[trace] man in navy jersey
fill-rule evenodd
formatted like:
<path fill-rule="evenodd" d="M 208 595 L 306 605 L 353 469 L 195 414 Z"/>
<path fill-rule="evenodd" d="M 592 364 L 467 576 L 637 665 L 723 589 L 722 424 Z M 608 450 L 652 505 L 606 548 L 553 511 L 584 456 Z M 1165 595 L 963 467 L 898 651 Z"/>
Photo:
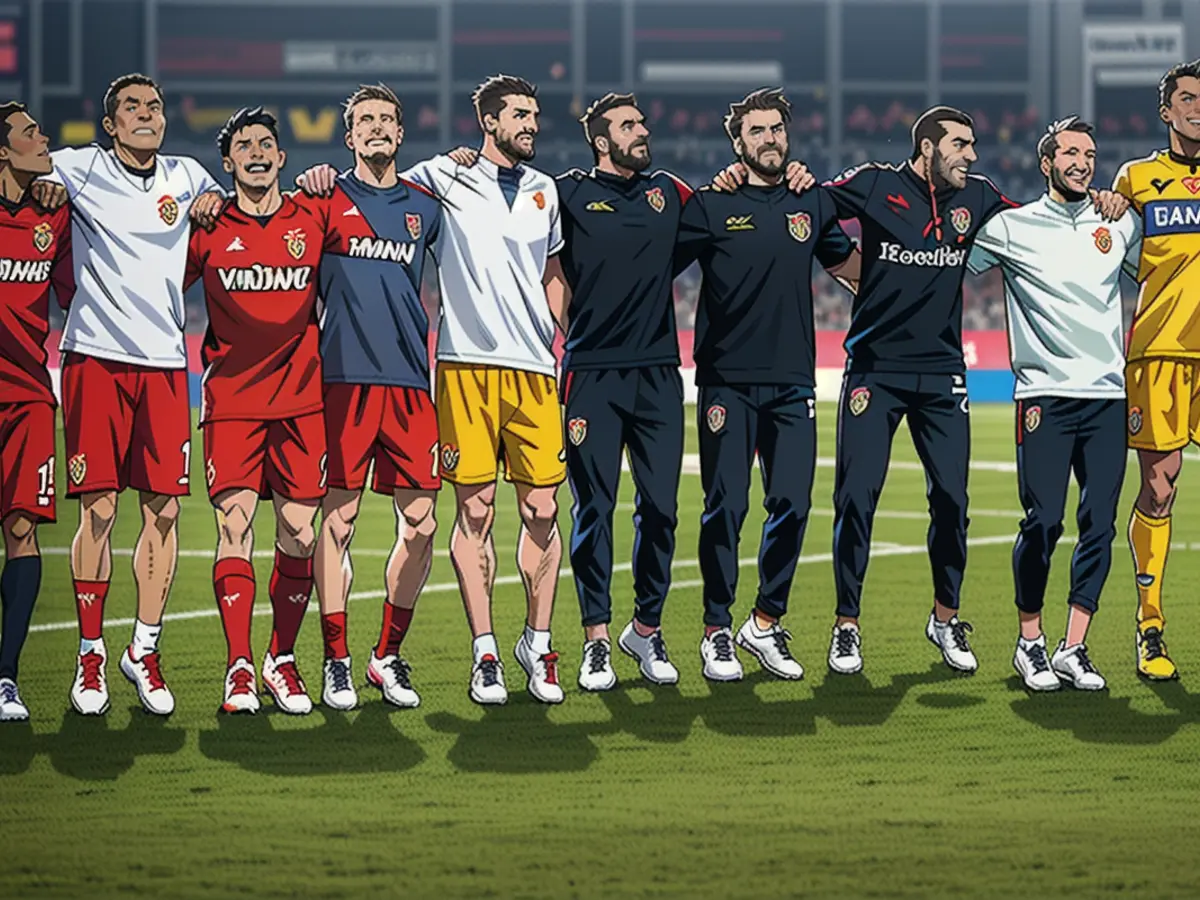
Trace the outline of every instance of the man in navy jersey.
<path fill-rule="evenodd" d="M 677 256 L 679 268 L 698 258 L 704 276 L 697 315 L 696 376 L 701 393 L 697 411 L 705 505 L 701 522 L 699 556 L 703 578 L 706 634 L 701 646 L 704 676 L 714 681 L 735 681 L 744 674 L 734 648 L 735 640 L 777 678 L 800 679 L 804 671 L 788 650 L 789 634 L 781 626 L 807 522 L 816 457 L 815 398 L 815 344 L 811 271 L 814 259 L 851 286 L 857 279 L 861 258 L 838 224 L 834 202 L 819 189 L 796 197 L 784 182 L 791 106 L 780 89 L 762 89 L 731 105 L 725 125 L 736 154 L 748 171 L 748 184 L 735 194 L 701 189 L 685 206 Z M 747 509 L 754 456 L 761 460 L 766 514 L 759 554 L 759 586 L 754 608 L 735 637 L 731 628 L 738 573 L 738 544 Z"/>

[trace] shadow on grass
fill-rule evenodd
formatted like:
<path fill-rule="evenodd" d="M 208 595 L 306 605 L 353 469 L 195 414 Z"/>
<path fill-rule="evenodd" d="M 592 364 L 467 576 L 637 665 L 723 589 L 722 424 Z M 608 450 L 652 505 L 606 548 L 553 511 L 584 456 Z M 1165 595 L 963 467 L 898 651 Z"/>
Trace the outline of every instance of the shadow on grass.
<path fill-rule="evenodd" d="M 1107 691 L 1090 692 L 1067 689 L 1040 695 L 1027 695 L 1018 677 L 1011 677 L 1007 683 L 1011 689 L 1024 695 L 1011 703 L 1013 711 L 1027 721 L 1044 729 L 1070 731 L 1076 739 L 1090 743 L 1141 745 L 1162 743 L 1173 736 L 1183 727 L 1190 724 L 1200 724 L 1200 694 L 1191 694 L 1178 682 L 1152 684 L 1151 689 L 1171 712 L 1162 714 L 1148 713 L 1132 708 L 1130 697 L 1113 697 Z"/>
<path fill-rule="evenodd" d="M 310 717 L 323 721 L 315 727 L 287 729 L 274 727 L 273 721 L 284 716 L 268 707 L 256 716 L 217 715 L 217 728 L 199 731 L 200 752 L 210 760 L 234 763 L 246 771 L 284 776 L 404 772 L 420 764 L 426 757 L 425 751 L 413 740 L 402 733 L 405 712 L 392 712 L 381 703 L 369 703 L 351 715 L 319 708 Z"/>
<path fill-rule="evenodd" d="M 129 723 L 120 730 L 110 729 L 108 717 L 84 717 L 70 710 L 64 712 L 61 727 L 57 732 L 38 735 L 34 741 L 34 750 L 47 756 L 53 768 L 60 774 L 81 781 L 112 781 L 130 770 L 139 757 L 165 756 L 177 753 L 186 745 L 186 730 L 171 725 L 169 719 L 144 713 L 140 706 L 131 707 Z"/>

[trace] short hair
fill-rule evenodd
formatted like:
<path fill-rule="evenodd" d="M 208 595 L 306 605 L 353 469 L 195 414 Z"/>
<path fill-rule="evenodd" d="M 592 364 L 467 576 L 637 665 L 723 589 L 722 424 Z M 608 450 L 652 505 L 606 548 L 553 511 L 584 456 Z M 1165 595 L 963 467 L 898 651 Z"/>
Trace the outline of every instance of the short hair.
<path fill-rule="evenodd" d="M 12 115 L 23 112 L 27 112 L 28 109 L 26 105 L 17 101 L 10 101 L 0 105 L 0 144 L 11 147 L 10 141 L 11 131 L 11 126 L 8 121 Z"/>
<path fill-rule="evenodd" d="M 229 157 L 234 136 L 243 129 L 251 126 L 258 125 L 265 127 L 278 143 L 278 123 L 276 117 L 259 106 L 252 108 L 242 108 L 229 118 L 217 134 L 216 140 L 222 158 Z"/>
<path fill-rule="evenodd" d="M 921 145 L 926 138 L 936 146 L 948 132 L 945 122 L 953 122 L 974 129 L 973 119 L 964 111 L 948 106 L 936 106 L 927 110 L 919 116 L 912 126 L 912 150 L 911 161 L 915 161 L 921 157 Z"/>
<path fill-rule="evenodd" d="M 610 137 L 610 124 L 605 114 L 615 109 L 623 107 L 637 107 L 637 101 L 634 93 L 620 93 L 610 92 L 593 102 L 579 119 L 584 131 L 585 136 L 594 153 L 598 157 L 594 143 L 595 139 L 600 136 Z"/>
<path fill-rule="evenodd" d="M 537 97 L 537 86 L 521 77 L 500 74 L 487 78 L 473 93 L 472 98 L 478 121 L 482 124 L 485 115 L 498 116 L 505 106 L 504 98 L 508 96 L 520 96 Z"/>
<path fill-rule="evenodd" d="M 1046 132 L 1039 140 L 1036 148 L 1038 159 L 1053 159 L 1057 152 L 1059 146 L 1058 137 L 1065 132 L 1083 133 L 1090 136 L 1094 135 L 1095 130 L 1092 125 L 1079 119 L 1075 116 L 1071 116 L 1064 119 L 1053 122 L 1048 126 Z"/>
<path fill-rule="evenodd" d="M 353 125 L 353 109 L 361 103 L 374 100 L 382 101 L 392 104 L 396 110 L 397 123 L 402 125 L 403 117 L 403 107 L 400 99 L 392 89 L 383 83 L 372 85 L 362 85 L 343 103 L 343 122 L 346 132 L 352 131 Z"/>
<path fill-rule="evenodd" d="M 1177 88 L 1179 80 L 1185 77 L 1200 78 L 1200 59 L 1175 65 L 1164 74 L 1159 84 L 1159 99 L 1160 107 L 1169 107 L 1173 95 Z"/>
<path fill-rule="evenodd" d="M 792 116 L 790 103 L 785 97 L 782 88 L 763 88 L 746 95 L 741 101 L 730 104 L 728 113 L 724 120 L 725 131 L 731 142 L 740 138 L 741 127 L 748 112 L 773 110 L 779 112 L 785 125 L 790 123 Z"/>
<path fill-rule="evenodd" d="M 105 116 L 110 119 L 114 118 L 117 108 L 121 91 L 133 86 L 147 86 L 154 89 L 161 103 L 164 99 L 161 87 L 154 79 L 141 73 L 131 73 L 119 77 L 110 83 L 103 97 L 103 104 Z"/>

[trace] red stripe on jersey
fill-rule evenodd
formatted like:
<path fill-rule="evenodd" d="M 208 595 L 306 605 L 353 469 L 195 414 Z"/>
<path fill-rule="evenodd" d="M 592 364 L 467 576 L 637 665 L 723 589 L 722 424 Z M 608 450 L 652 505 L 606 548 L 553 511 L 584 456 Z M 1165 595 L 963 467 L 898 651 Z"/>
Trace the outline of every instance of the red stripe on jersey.
<path fill-rule="evenodd" d="M 688 184 L 678 177 L 668 171 L 662 170 L 661 173 L 669 178 L 674 184 L 678 192 L 681 204 L 685 204 L 692 195 L 694 190 Z"/>
<path fill-rule="evenodd" d="M 432 197 L 436 197 L 436 195 L 429 189 L 415 182 L 401 178 L 398 179 L 399 183 L 409 188 L 420 192 Z"/>
<path fill-rule="evenodd" d="M 1017 404 L 1016 427 L 1016 443 L 1018 447 L 1022 444 L 1022 439 L 1024 416 L 1024 400 L 1018 400 Z"/>

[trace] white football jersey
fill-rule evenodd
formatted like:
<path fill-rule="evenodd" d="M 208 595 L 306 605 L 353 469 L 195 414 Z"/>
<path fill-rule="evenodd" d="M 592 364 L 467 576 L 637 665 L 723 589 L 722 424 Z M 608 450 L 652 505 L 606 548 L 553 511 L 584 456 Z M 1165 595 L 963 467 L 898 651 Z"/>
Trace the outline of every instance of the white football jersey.
<path fill-rule="evenodd" d="M 977 235 L 967 265 L 976 275 L 998 265 L 1004 277 L 1012 370 L 1016 378 L 1014 400 L 1042 396 L 1088 399 L 1123 398 L 1125 362 L 1120 277 L 1123 268 L 1136 278 L 1141 242 L 1140 218 L 1128 213 L 1115 222 L 1104 222 L 1089 199 L 1064 205 L 1046 195 L 1024 206 L 1001 211 L 987 221 Z"/>
<path fill-rule="evenodd" d="M 443 203 L 444 220 L 433 252 L 438 265 L 441 300 L 437 355 L 439 361 L 487 365 L 554 375 L 557 367 L 552 348 L 555 330 L 542 280 L 548 258 L 560 251 L 563 243 L 557 189 L 552 177 L 523 165 L 517 195 L 510 210 L 498 180 L 498 166 L 482 157 L 470 168 L 461 167 L 445 156 L 436 156 L 401 175 L 435 193 Z"/>
<path fill-rule="evenodd" d="M 98 358 L 157 368 L 186 368 L 187 362 L 184 332 L 186 321 L 183 284 L 189 236 L 188 208 L 198 195 L 221 188 L 201 164 L 192 158 L 158 155 L 153 176 L 144 179 L 123 166 L 113 151 L 95 145 L 84 148 L 69 148 L 53 151 L 54 174 L 48 179 L 66 185 L 72 207 L 72 247 L 76 289 L 66 320 L 60 349 Z"/>

